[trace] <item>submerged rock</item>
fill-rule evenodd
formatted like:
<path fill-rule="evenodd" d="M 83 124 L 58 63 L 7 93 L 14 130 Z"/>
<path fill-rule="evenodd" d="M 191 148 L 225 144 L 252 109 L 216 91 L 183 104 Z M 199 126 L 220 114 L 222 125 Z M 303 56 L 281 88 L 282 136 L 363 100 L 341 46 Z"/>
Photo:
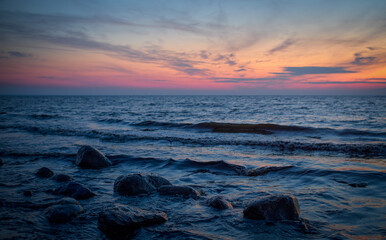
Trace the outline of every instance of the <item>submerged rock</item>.
<path fill-rule="evenodd" d="M 263 220 L 299 220 L 300 208 L 298 202 L 295 196 L 289 195 L 271 195 L 273 196 L 261 197 L 257 198 L 251 201 L 244 210 L 244 217 L 252 219 Z"/>
<path fill-rule="evenodd" d="M 120 195 L 129 196 L 137 195 L 143 193 L 148 193 L 155 190 L 159 187 L 165 185 L 171 185 L 171 183 L 166 179 L 162 177 L 156 175 L 150 174 L 130 174 L 126 175 L 119 176 L 115 181 L 114 186 L 114 192 L 116 192 Z"/>
<path fill-rule="evenodd" d="M 58 195 L 63 195 L 71 197 L 77 199 L 87 199 L 97 195 L 92 192 L 86 187 L 78 183 L 74 182 L 69 182 L 69 183 L 54 190 L 53 194 Z"/>
<path fill-rule="evenodd" d="M 99 169 L 113 165 L 110 161 L 103 153 L 96 149 L 88 145 L 84 145 L 79 149 L 77 153 L 76 164 L 77 165 L 82 168 L 89 169 Z"/>
<path fill-rule="evenodd" d="M 219 209 L 233 209 L 233 206 L 222 196 L 214 196 L 208 200 L 208 205 L 211 207 Z"/>
<path fill-rule="evenodd" d="M 56 181 L 57 182 L 67 182 L 72 180 L 73 179 L 69 176 L 65 174 L 56 174 L 52 179 Z"/>
<path fill-rule="evenodd" d="M 161 186 L 158 190 L 159 194 L 164 195 L 180 196 L 189 198 L 190 197 L 195 199 L 199 198 L 200 194 L 198 191 L 191 187 L 185 186 L 180 186 L 164 185 L 166 186 Z"/>
<path fill-rule="evenodd" d="M 50 223 L 65 223 L 69 221 L 74 217 L 83 212 L 83 208 L 82 207 L 76 200 L 69 198 L 64 198 L 56 204 L 49 207 L 44 211 L 44 213 Z"/>
<path fill-rule="evenodd" d="M 98 226 L 101 231 L 111 238 L 117 238 L 129 235 L 135 234 L 136 230 L 140 229 L 142 227 L 148 226 L 156 224 L 160 224 L 166 222 L 168 218 L 167 214 L 163 212 L 152 212 L 148 211 L 138 208 L 119 204 L 115 204 L 114 206 L 106 209 L 100 212 L 98 216 Z"/>
<path fill-rule="evenodd" d="M 49 178 L 53 176 L 54 174 L 54 172 L 48 168 L 47 167 L 43 167 L 39 169 L 35 174 L 37 177 L 44 178 Z"/>

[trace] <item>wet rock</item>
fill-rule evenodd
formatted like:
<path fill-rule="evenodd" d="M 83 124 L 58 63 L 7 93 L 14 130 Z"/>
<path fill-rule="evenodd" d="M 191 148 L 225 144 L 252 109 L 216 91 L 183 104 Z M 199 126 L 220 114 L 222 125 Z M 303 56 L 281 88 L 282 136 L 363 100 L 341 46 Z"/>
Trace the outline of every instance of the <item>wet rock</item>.
<path fill-rule="evenodd" d="M 200 194 L 198 191 L 191 187 L 185 186 L 180 186 L 164 185 L 166 186 L 161 186 L 158 190 L 159 194 L 164 195 L 180 196 L 189 198 L 193 198 L 195 199 L 199 198 Z"/>
<path fill-rule="evenodd" d="M 254 169 L 249 169 L 246 171 L 246 175 L 249 176 L 258 176 L 267 174 L 271 172 L 279 171 L 283 170 L 294 167 L 292 166 L 265 166 L 267 167 L 262 167 Z"/>
<path fill-rule="evenodd" d="M 159 187 L 165 185 L 171 185 L 171 183 L 166 179 L 156 175 L 150 174 L 129 174 L 127 175 L 123 175 L 119 177 L 115 180 L 114 187 L 114 192 L 116 192 L 120 195 L 128 196 L 132 196 L 137 195 L 143 193 L 148 193 L 155 190 Z"/>
<path fill-rule="evenodd" d="M 222 196 L 214 196 L 208 200 L 208 205 L 211 207 L 219 209 L 233 209 L 233 206 Z"/>
<path fill-rule="evenodd" d="M 28 190 L 26 191 L 25 192 L 24 190 L 23 195 L 27 197 L 31 197 L 32 196 L 32 192 Z"/>
<path fill-rule="evenodd" d="M 78 183 L 74 182 L 70 182 L 65 185 L 60 187 L 53 191 L 53 194 L 56 195 L 63 195 L 71 197 L 79 200 L 82 199 L 87 199 L 92 197 L 96 195 L 87 188 L 84 186 Z"/>
<path fill-rule="evenodd" d="M 39 169 L 35 174 L 37 177 L 42 178 L 49 178 L 53 176 L 54 174 L 54 172 L 48 168 L 47 167 L 43 167 Z"/>
<path fill-rule="evenodd" d="M 123 236 L 132 235 L 140 228 L 156 224 L 160 224 L 166 222 L 168 219 L 167 214 L 163 212 L 152 212 L 148 211 L 138 208 L 119 204 L 115 204 L 114 206 L 106 209 L 100 212 L 98 216 L 98 226 L 100 230 L 104 233 L 110 238 L 122 238 Z"/>
<path fill-rule="evenodd" d="M 57 182 L 67 182 L 72 180 L 73 179 L 69 176 L 65 174 L 56 174 L 52 179 L 56 181 Z"/>
<path fill-rule="evenodd" d="M 102 153 L 98 150 L 90 146 L 86 145 L 84 145 L 79 149 L 77 153 L 76 164 L 77 165 L 82 168 L 89 169 L 100 169 L 106 167 L 113 165 L 112 164 L 108 158 Z"/>
<path fill-rule="evenodd" d="M 73 218 L 84 211 L 81 205 L 76 200 L 69 198 L 64 198 L 56 204 L 49 207 L 44 211 L 44 213 L 50 223 L 64 223 L 68 222 Z"/>
<path fill-rule="evenodd" d="M 273 196 L 261 197 L 257 198 L 251 201 L 244 210 L 244 217 L 252 219 L 263 220 L 299 220 L 300 208 L 297 199 L 291 195 L 271 195 Z"/>

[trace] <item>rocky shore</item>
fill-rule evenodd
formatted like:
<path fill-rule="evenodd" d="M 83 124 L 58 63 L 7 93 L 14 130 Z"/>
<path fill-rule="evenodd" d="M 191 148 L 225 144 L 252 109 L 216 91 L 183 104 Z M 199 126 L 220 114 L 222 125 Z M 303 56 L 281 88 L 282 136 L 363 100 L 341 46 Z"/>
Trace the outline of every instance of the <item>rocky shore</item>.
<path fill-rule="evenodd" d="M 216 195 L 209 196 L 200 189 L 196 189 L 192 186 L 174 185 L 167 179 L 154 173 L 132 173 L 118 176 L 111 188 L 115 194 L 128 198 L 139 196 L 151 197 L 154 193 L 162 197 L 174 198 L 174 201 L 185 201 L 183 199 L 202 200 L 203 206 L 231 213 L 235 208 L 226 196 Z M 161 208 L 156 210 L 151 206 L 144 205 L 142 209 L 129 204 L 115 203 L 100 210 L 97 219 L 98 228 L 110 239 L 125 239 L 135 236 L 141 228 L 162 224 L 168 221 L 168 212 Z M 36 178 L 45 179 L 49 178 L 57 182 L 60 186 L 47 192 L 55 196 L 63 196 L 60 200 L 46 206 L 40 206 L 43 214 L 49 223 L 54 224 L 68 223 L 85 214 L 82 205 L 82 201 L 95 197 L 95 193 L 86 186 L 79 182 L 73 180 L 71 176 L 60 173 L 55 173 L 47 167 L 43 167 L 35 171 Z M 269 224 L 276 222 L 283 222 L 298 225 L 301 232 L 310 233 L 309 227 L 300 216 L 300 207 L 296 197 L 288 194 L 273 194 L 275 195 L 258 196 L 251 201 L 238 204 L 237 208 L 243 207 L 243 218 L 255 220 L 260 225 L 263 221 Z M 91 146 L 82 146 L 78 151 L 75 163 L 80 171 L 90 169 L 94 171 L 110 167 L 114 164 L 101 152 Z M 263 175 L 270 171 L 278 171 L 289 167 L 256 169 L 248 170 L 239 166 L 234 169 L 236 173 L 248 176 Z M 32 196 L 32 191 L 25 191 L 24 196 Z"/>

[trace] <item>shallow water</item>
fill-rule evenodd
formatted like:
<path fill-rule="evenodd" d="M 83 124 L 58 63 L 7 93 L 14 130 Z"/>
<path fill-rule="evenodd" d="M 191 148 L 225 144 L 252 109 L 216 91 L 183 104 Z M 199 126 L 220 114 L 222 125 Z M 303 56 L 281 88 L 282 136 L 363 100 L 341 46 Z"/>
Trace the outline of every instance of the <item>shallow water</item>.
<path fill-rule="evenodd" d="M 147 209 L 161 210 L 168 214 L 170 220 L 164 224 L 142 229 L 135 238 L 174 239 L 278 239 L 331 238 L 335 239 L 358 238 L 384 238 L 386 234 L 386 163 L 386 97 L 279 96 L 98 96 L 75 96 L 71 97 L 0 97 L 0 155 L 4 162 L 0 169 L 0 238 L 64 238 L 68 239 L 89 238 L 104 239 L 104 234 L 97 229 L 97 215 L 101 209 L 114 203 L 124 203 Z M 88 200 L 79 200 L 86 211 L 68 224 L 50 225 L 42 214 L 46 206 L 60 198 L 45 192 L 61 185 L 52 180 L 35 178 L 34 172 L 45 165 L 56 173 L 64 173 L 72 176 L 74 180 L 87 186 L 98 195 Z M 134 172 L 152 172 L 167 178 L 174 184 L 192 186 L 204 193 L 199 200 L 167 197 L 154 194 L 135 197 L 120 197 L 113 193 L 113 181 L 120 175 Z M 301 217 L 307 221 L 312 231 L 307 234 L 299 230 L 296 224 L 285 222 L 268 225 L 263 221 L 243 219 L 242 211 L 248 201 L 256 197 L 277 193 L 290 193 L 298 198 L 301 210 Z M 77 150 L 84 144 L 92 145 L 104 152 L 115 164 L 111 167 L 100 170 L 82 170 L 74 164 Z M 234 206 L 233 210 L 219 211 L 206 206 L 206 199 L 216 195 L 224 195 Z M 239 168 L 251 169 L 266 166 L 287 166 L 291 167 L 254 176 L 240 173 Z M 32 190 L 32 197 L 22 196 L 25 190 Z M 246 124 L 240 127 L 227 123 Z"/>

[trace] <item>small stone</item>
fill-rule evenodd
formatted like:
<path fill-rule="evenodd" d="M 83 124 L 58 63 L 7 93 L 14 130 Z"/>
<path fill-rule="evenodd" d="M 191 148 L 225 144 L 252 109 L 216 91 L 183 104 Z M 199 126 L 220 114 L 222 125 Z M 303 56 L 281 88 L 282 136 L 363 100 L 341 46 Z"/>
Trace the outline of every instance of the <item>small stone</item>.
<path fill-rule="evenodd" d="M 163 195 L 180 196 L 188 198 L 192 198 L 196 199 L 199 198 L 200 194 L 198 191 L 191 187 L 185 186 L 180 186 L 164 185 L 166 186 L 161 186 L 158 190 L 159 194 Z"/>
<path fill-rule="evenodd" d="M 37 177 L 44 178 L 49 178 L 53 176 L 54 174 L 54 172 L 48 168 L 47 167 L 43 167 L 39 169 L 35 174 Z"/>
<path fill-rule="evenodd" d="M 132 196 L 137 195 L 143 193 L 148 193 L 155 190 L 159 187 L 163 185 L 171 185 L 171 183 L 166 179 L 157 175 L 149 174 L 130 174 L 126 175 L 119 176 L 115 181 L 114 186 L 114 192 L 116 192 L 120 195 L 128 196 Z"/>
<path fill-rule="evenodd" d="M 101 231 L 111 238 L 122 238 L 128 235 L 133 235 L 136 231 L 142 227 L 150 226 L 151 225 L 165 223 L 168 219 L 167 214 L 163 212 L 152 212 L 148 211 L 138 208 L 119 204 L 115 204 L 114 206 L 106 209 L 100 212 L 98 216 L 98 226 Z"/>
<path fill-rule="evenodd" d="M 87 199 L 95 196 L 97 195 L 92 192 L 86 187 L 78 183 L 74 182 L 69 182 L 69 183 L 54 190 L 53 194 L 56 195 L 63 195 L 71 197 L 79 200 L 82 199 Z"/>
<path fill-rule="evenodd" d="M 110 161 L 103 153 L 96 149 L 90 146 L 86 145 L 84 145 L 79 149 L 77 153 L 76 164 L 77 165 L 82 168 L 89 169 L 99 169 L 113 165 Z"/>
<path fill-rule="evenodd" d="M 44 212 L 47 218 L 50 223 L 64 223 L 68 222 L 74 217 L 83 212 L 83 209 L 81 205 L 76 200 L 72 199 L 65 198 L 58 202 L 58 203 L 47 208 Z"/>
<path fill-rule="evenodd" d="M 252 219 L 273 221 L 271 220 L 298 220 L 300 213 L 300 209 L 297 198 L 291 195 L 271 195 L 273 196 L 261 197 L 257 198 L 251 201 L 244 210 L 244 217 Z"/>
<path fill-rule="evenodd" d="M 208 200 L 208 205 L 211 207 L 219 209 L 233 209 L 233 206 L 222 196 L 214 196 Z"/>

